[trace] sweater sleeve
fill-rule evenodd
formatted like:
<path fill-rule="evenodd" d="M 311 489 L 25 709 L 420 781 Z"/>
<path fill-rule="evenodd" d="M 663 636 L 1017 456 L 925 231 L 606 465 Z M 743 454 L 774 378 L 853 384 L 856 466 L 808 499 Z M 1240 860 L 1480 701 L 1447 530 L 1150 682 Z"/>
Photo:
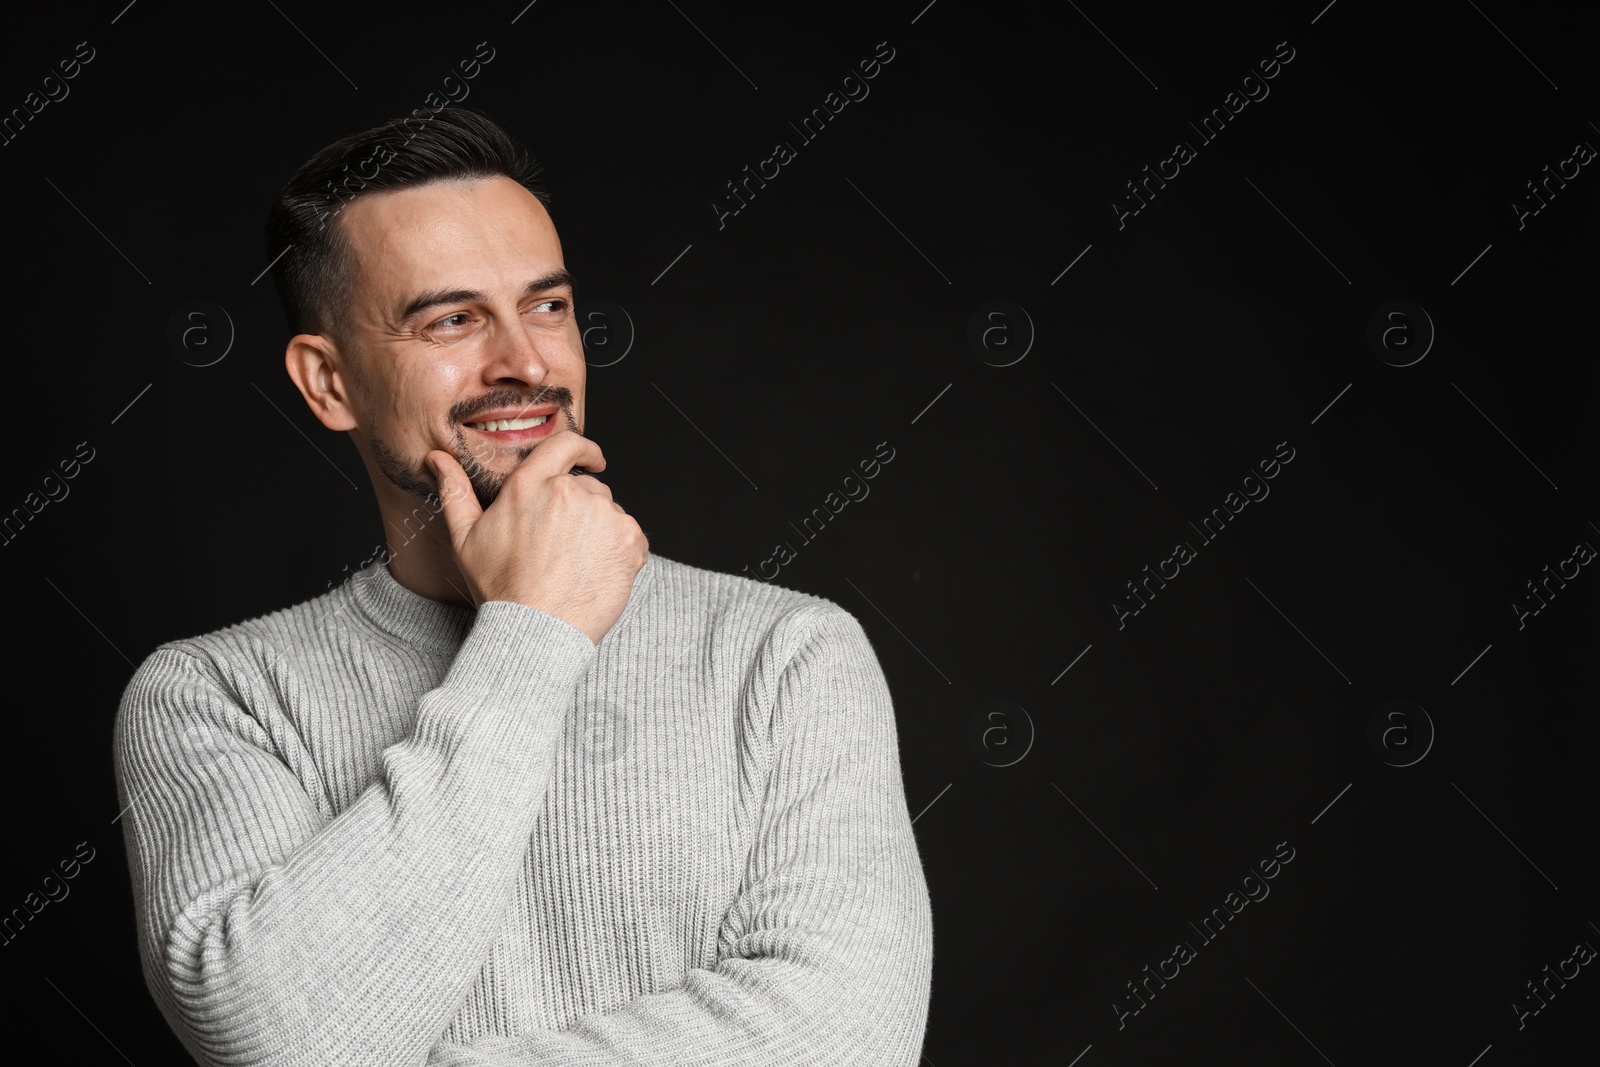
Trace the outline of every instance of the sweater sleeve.
<path fill-rule="evenodd" d="M 170 1025 L 200 1064 L 386 1066 L 421 1064 L 460 1007 L 483 964 L 514 891 L 572 696 L 596 649 L 585 635 L 557 618 L 519 604 L 492 602 L 483 605 L 441 685 L 421 697 L 412 734 L 384 750 L 380 777 L 337 817 L 304 783 L 303 751 L 276 746 L 235 682 L 210 660 L 175 644 L 153 651 L 129 683 L 116 718 L 115 760 L 141 948 L 146 983 Z"/>
<path fill-rule="evenodd" d="M 435 1046 L 428 1067 L 804 1067 L 913 1067 L 920 1059 L 930 995 L 932 959 L 932 912 L 902 784 L 892 703 L 884 675 L 859 621 L 843 609 L 829 604 L 813 634 L 784 669 L 773 710 L 774 750 L 763 808 L 741 888 L 722 923 L 716 965 L 692 971 L 677 987 L 636 999 L 614 1010 L 580 1017 L 563 1028 Z"/>

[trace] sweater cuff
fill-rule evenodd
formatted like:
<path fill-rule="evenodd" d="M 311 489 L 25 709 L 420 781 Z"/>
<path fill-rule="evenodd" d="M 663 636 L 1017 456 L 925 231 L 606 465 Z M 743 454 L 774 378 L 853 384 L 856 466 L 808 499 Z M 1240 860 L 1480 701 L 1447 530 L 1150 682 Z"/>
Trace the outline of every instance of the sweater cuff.
<path fill-rule="evenodd" d="M 471 630 L 461 645 L 442 684 L 450 688 L 479 693 L 497 693 L 526 682 L 561 686 L 564 691 L 575 687 L 597 653 L 597 646 L 578 628 L 543 611 L 512 601 L 487 601 L 479 607 Z"/>

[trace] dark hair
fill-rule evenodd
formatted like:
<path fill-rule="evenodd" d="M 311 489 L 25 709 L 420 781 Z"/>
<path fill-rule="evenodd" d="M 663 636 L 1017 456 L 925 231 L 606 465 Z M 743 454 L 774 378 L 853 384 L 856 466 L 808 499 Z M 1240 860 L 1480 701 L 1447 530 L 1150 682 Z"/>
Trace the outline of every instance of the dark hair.
<path fill-rule="evenodd" d="M 473 109 L 450 106 L 417 109 L 405 118 L 337 140 L 310 157 L 287 182 L 269 212 L 265 232 L 268 257 L 276 257 L 270 270 L 292 332 L 333 333 L 351 298 L 356 265 L 338 217 L 344 206 L 366 193 L 427 185 L 440 181 L 504 176 L 518 182 L 547 206 L 551 198 L 541 179 L 542 168 L 530 151 L 494 120 Z"/>

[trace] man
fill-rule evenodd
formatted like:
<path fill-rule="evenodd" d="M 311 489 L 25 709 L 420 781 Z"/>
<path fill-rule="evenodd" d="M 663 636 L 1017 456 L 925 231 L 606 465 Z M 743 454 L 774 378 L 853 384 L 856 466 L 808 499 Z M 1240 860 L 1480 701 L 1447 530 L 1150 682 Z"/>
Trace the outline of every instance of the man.
<path fill-rule="evenodd" d="M 931 911 L 903 791 L 890 693 L 861 625 L 832 601 L 651 555 L 641 529 L 596 477 L 607 461 L 584 431 L 585 370 L 572 290 L 535 162 L 498 125 L 467 109 L 445 108 L 344 139 L 315 154 L 289 182 L 269 218 L 269 253 L 292 329 L 286 369 L 323 425 L 349 434 L 370 473 L 390 552 L 324 596 L 152 652 L 130 683 L 118 712 L 115 751 L 144 970 L 153 997 L 191 1054 L 203 1064 L 436 1065 L 914 1064 L 919 1060 L 931 981 Z"/>

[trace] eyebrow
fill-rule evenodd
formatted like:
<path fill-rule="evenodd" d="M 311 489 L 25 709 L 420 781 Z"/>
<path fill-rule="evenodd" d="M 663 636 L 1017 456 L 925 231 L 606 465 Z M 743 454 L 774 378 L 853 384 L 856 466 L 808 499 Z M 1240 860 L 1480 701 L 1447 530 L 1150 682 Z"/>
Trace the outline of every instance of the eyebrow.
<path fill-rule="evenodd" d="M 397 322 L 407 322 L 428 309 L 443 305 L 473 301 L 482 301 L 488 298 L 483 291 L 468 289 L 426 291 L 412 299 L 402 308 Z M 575 278 L 565 268 L 544 275 L 529 282 L 522 292 L 523 297 L 563 287 L 575 292 Z"/>

